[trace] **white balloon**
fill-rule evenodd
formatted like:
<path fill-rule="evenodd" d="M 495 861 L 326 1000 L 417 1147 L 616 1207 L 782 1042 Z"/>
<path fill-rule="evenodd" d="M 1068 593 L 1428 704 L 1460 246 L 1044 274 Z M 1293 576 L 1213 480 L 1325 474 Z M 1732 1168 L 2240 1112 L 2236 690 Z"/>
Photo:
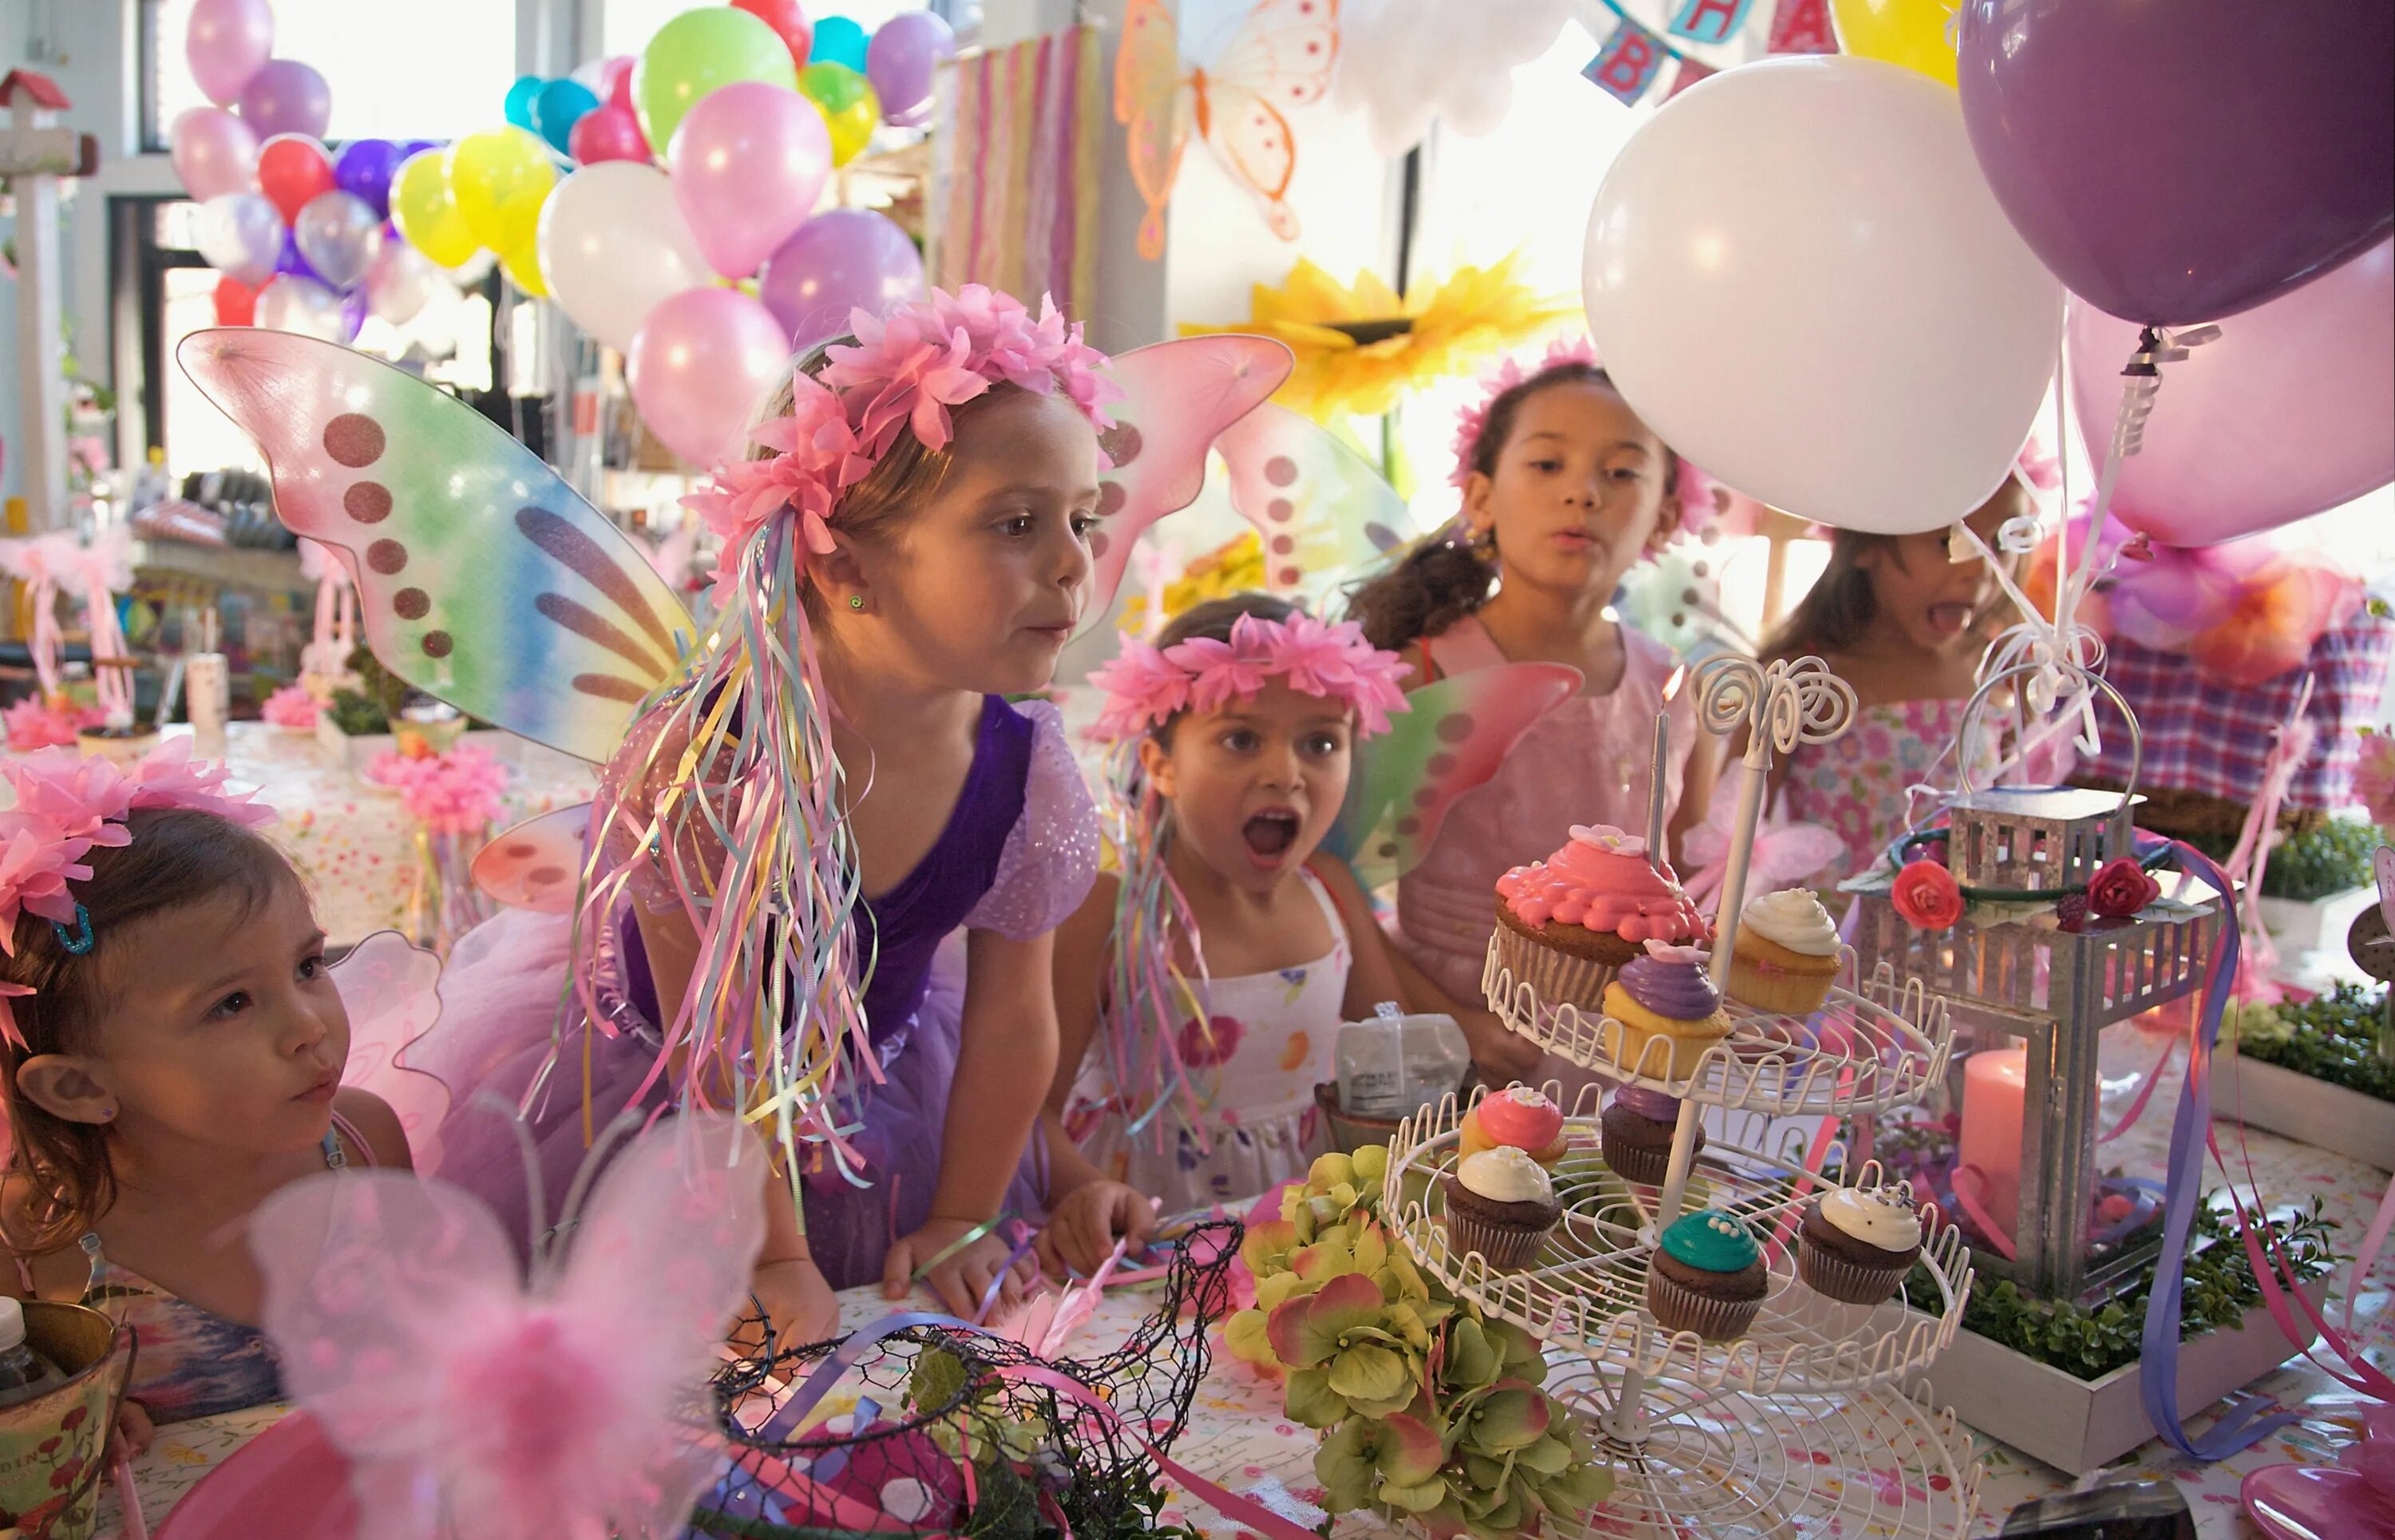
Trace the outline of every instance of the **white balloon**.
<path fill-rule="evenodd" d="M 233 192 L 212 197 L 202 206 L 195 226 L 197 248 L 208 265 L 254 288 L 274 273 L 284 231 L 281 216 L 271 202 L 255 192 Z"/>
<path fill-rule="evenodd" d="M 364 275 L 364 289 L 370 312 L 394 327 L 405 326 L 420 313 L 438 287 L 447 286 L 447 279 L 434 263 L 403 241 L 386 242 Z"/>
<path fill-rule="evenodd" d="M 1941 527 L 1974 511 L 2002 485 L 2030 431 L 2056 364 L 2063 292 L 2007 221 L 1977 166 L 1953 91 L 1902 67 L 1864 58 L 1779 58 L 1724 72 L 1673 99 L 1628 140 L 1604 179 L 1590 218 L 1583 293 L 1596 350 L 1627 402 L 1674 449 L 1736 490 L 1805 518 L 1859 531 L 1905 534 Z"/>
<path fill-rule="evenodd" d="M 626 352 L 652 308 L 674 295 L 713 282 L 713 273 L 690 233 L 666 173 L 649 164 L 613 160 L 583 167 L 561 181 L 541 208 L 537 240 L 539 268 L 552 296 L 576 324 L 619 352 Z"/>
<path fill-rule="evenodd" d="M 384 246 L 382 222 L 369 205 L 351 192 L 336 190 L 320 193 L 301 207 L 292 225 L 293 238 L 301 255 L 327 285 L 344 291 L 361 281 Z"/>
<path fill-rule="evenodd" d="M 272 279 L 258 294 L 254 313 L 255 325 L 337 342 L 347 341 L 341 312 L 341 299 L 333 289 L 315 280 L 286 272 Z"/>

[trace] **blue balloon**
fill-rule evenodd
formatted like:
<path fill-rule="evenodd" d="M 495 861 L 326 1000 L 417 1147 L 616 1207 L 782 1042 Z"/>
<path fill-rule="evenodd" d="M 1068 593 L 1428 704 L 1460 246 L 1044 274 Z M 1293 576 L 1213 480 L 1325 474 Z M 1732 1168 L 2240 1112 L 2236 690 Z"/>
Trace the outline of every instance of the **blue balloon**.
<path fill-rule="evenodd" d="M 574 124 L 599 105 L 599 99 L 588 86 L 568 77 L 547 82 L 532 103 L 532 128 L 560 153 L 569 153 L 569 137 Z"/>
<path fill-rule="evenodd" d="M 504 107 L 505 119 L 511 125 L 527 129 L 533 128 L 533 105 L 546 83 L 540 76 L 528 74 L 520 77 L 512 84 L 506 94 Z"/>
<path fill-rule="evenodd" d="M 859 23 L 848 17 L 834 15 L 815 21 L 808 62 L 833 62 L 844 64 L 863 74 L 867 69 L 868 36 Z"/>

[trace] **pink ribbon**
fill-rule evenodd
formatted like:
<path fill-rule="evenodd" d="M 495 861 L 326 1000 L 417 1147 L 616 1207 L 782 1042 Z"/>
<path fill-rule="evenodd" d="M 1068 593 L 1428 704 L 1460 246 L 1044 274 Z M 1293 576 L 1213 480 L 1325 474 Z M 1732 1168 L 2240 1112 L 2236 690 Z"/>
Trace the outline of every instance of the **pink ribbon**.
<path fill-rule="evenodd" d="M 2240 833 L 2240 840 L 2222 868 L 2232 880 L 2244 883 L 2237 900 L 2237 914 L 2247 946 L 2247 962 L 2256 989 L 2247 992 L 2260 995 L 2270 1004 L 2280 997 L 2273 983 L 2280 957 L 2257 908 L 2279 813 L 2295 776 L 2310 757 L 2318 729 L 2306 714 L 2316 684 L 2313 674 L 2306 673 L 2287 718 L 2275 732 L 2273 745 L 2266 758 L 2261 783 Z"/>

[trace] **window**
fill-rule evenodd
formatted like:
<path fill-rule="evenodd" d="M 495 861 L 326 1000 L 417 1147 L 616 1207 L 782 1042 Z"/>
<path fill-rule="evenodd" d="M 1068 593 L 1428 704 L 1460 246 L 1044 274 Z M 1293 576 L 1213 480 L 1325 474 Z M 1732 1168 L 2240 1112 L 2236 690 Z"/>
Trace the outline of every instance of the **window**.
<path fill-rule="evenodd" d="M 691 0 L 603 0 L 602 48 L 606 55 L 637 53 L 665 22 L 694 7 Z M 837 0 L 831 5 L 802 7 L 812 21 L 837 13 L 853 20 L 869 34 L 885 21 L 903 11 L 930 8 L 946 15 L 953 24 L 962 25 L 959 4 L 926 4 L 924 0 Z"/>

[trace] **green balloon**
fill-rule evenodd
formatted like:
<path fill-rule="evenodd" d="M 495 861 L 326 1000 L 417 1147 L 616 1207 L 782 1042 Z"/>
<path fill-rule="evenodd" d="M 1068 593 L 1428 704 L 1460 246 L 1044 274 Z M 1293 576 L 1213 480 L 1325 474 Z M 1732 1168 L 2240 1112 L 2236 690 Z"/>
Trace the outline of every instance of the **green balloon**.
<path fill-rule="evenodd" d="M 650 142 L 662 156 L 684 115 L 698 101 L 722 86 L 752 80 L 797 90 L 797 73 L 787 45 L 763 20 L 747 11 L 718 5 L 686 11 L 668 21 L 653 37 L 635 66 L 631 90 L 641 125 Z"/>
<path fill-rule="evenodd" d="M 833 61 L 813 61 L 800 74 L 799 92 L 820 106 L 828 116 L 836 116 L 864 100 L 869 89 L 867 77 L 847 65 Z"/>

